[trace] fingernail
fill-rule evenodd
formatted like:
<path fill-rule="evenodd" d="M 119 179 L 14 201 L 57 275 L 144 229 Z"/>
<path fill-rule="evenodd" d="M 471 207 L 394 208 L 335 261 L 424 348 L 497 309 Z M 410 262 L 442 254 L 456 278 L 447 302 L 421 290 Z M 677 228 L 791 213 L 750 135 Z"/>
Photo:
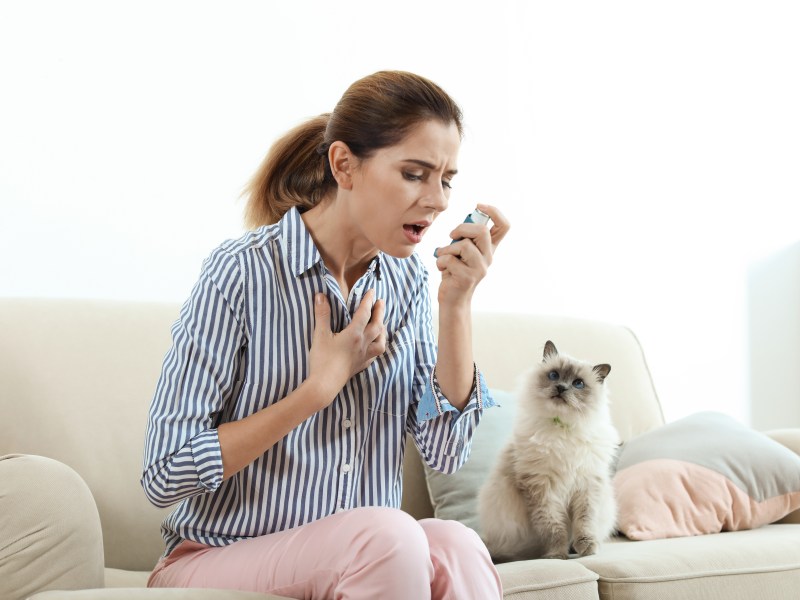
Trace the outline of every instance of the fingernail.
<path fill-rule="evenodd" d="M 315 295 L 315 304 L 319 305 L 323 303 L 323 298 L 324 298 L 323 294 L 319 293 Z"/>

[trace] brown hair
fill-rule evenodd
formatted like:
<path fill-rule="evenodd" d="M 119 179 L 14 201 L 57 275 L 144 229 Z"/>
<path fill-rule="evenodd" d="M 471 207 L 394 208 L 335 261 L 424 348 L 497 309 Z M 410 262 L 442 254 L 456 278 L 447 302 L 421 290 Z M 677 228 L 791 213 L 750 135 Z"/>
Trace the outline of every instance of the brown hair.
<path fill-rule="evenodd" d="M 337 185 L 328 162 L 328 148 L 335 141 L 343 141 L 359 159 L 367 159 L 377 150 L 399 143 L 413 127 L 423 121 L 435 119 L 447 124 L 454 123 L 463 136 L 461 109 L 437 84 L 417 75 L 400 71 L 380 71 L 357 81 L 348 88 L 332 112 L 317 116 L 292 129 L 275 142 L 245 190 L 248 198 L 245 210 L 245 223 L 249 229 L 276 222 L 293 206 L 309 208 L 315 205 Z"/>

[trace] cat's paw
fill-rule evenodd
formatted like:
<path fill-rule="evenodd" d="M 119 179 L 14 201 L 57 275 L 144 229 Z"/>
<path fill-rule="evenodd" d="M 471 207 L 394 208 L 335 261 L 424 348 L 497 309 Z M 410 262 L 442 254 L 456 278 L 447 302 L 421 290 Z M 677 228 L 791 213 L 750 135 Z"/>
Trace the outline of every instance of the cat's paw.
<path fill-rule="evenodd" d="M 575 540 L 573 546 L 576 553 L 580 556 L 586 556 L 595 554 L 599 548 L 597 542 L 592 536 L 582 536 Z"/>
<path fill-rule="evenodd" d="M 544 559 L 547 559 L 566 560 L 569 558 L 567 554 L 559 553 L 554 553 L 550 554 L 546 554 L 540 558 Z"/>

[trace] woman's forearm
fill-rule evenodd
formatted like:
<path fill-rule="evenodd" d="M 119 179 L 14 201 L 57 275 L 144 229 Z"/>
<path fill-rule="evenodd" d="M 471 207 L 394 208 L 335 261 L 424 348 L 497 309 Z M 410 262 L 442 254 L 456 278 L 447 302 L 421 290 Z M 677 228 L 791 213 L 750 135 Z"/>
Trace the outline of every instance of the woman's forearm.
<path fill-rule="evenodd" d="M 241 420 L 221 424 L 217 430 L 223 462 L 223 480 L 227 479 L 254 461 L 304 421 L 331 401 L 323 397 L 324 393 L 311 380 L 307 380 L 286 397 Z"/>
<path fill-rule="evenodd" d="M 436 376 L 443 394 L 454 407 L 461 410 L 465 407 L 471 394 L 474 378 L 474 362 L 472 348 L 471 308 L 469 303 L 457 307 L 447 306 L 440 306 L 439 322 L 438 351 L 436 366 Z"/>

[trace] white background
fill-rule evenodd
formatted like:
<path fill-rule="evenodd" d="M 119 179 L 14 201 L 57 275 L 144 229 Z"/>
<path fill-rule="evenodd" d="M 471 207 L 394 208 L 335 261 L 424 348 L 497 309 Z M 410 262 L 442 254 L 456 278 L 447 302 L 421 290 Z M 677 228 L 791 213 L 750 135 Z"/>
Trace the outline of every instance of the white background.
<path fill-rule="evenodd" d="M 204 260 L 217 243 L 242 234 L 240 192 L 273 140 L 292 125 L 332 108 L 349 83 L 379 69 L 409 69 L 433 79 L 453 95 L 465 110 L 466 129 L 451 206 L 418 250 L 435 274 L 431 252 L 479 201 L 498 205 L 514 224 L 475 300 L 474 309 L 573 315 L 622 323 L 634 329 L 645 348 L 668 421 L 701 409 L 719 410 L 748 421 L 747 271 L 800 238 L 800 7 L 791 1 L 469 2 L 452 1 L 130 2 L 0 1 L 0 295 L 184 301 Z"/>

